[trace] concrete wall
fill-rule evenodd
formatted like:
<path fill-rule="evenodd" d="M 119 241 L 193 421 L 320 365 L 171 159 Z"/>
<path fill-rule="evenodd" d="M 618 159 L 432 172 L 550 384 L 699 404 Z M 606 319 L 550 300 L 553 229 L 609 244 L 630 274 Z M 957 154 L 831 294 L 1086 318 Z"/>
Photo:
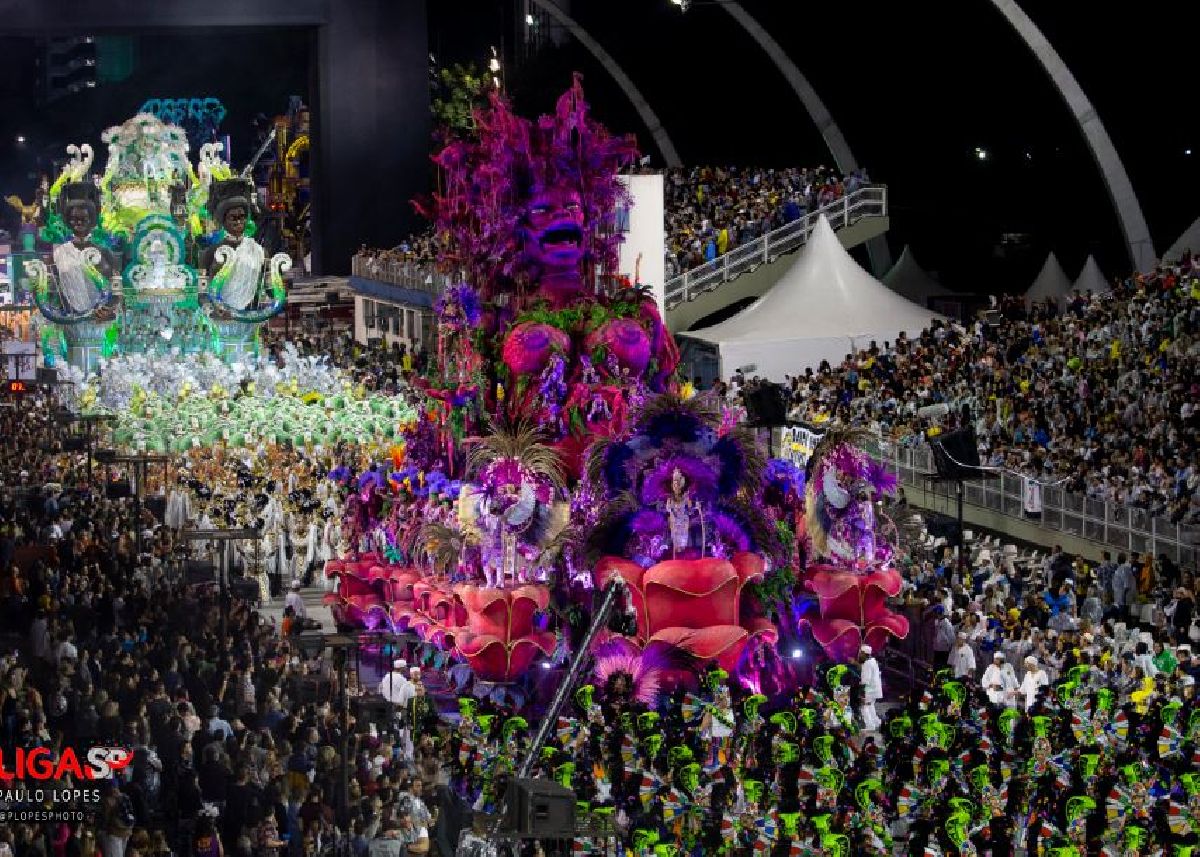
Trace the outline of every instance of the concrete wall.
<path fill-rule="evenodd" d="M 1015 540 L 1047 547 L 1061 545 L 1065 552 L 1099 562 L 1103 550 L 1110 550 L 1114 555 L 1119 549 L 1105 546 L 1093 541 L 1061 531 L 1042 526 L 1036 521 L 1016 518 L 964 501 L 963 508 L 964 527 L 968 529 L 974 527 L 1008 535 Z M 922 485 L 904 484 L 904 493 L 912 506 L 957 518 L 957 503 L 955 498 L 935 494 Z"/>

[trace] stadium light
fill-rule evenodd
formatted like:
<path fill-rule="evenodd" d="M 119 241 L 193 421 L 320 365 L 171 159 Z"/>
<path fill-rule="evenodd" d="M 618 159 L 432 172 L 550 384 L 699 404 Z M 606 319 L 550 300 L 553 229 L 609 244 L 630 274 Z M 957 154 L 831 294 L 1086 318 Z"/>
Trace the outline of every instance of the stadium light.
<path fill-rule="evenodd" d="M 1186 148 L 1183 153 L 1187 156 L 1191 156 L 1192 154 L 1192 149 L 1190 148 Z"/>
<path fill-rule="evenodd" d="M 525 16 L 525 21 L 526 25 L 531 27 L 535 25 L 536 21 L 534 15 L 531 13 L 527 13 Z"/>
<path fill-rule="evenodd" d="M 26 137 L 23 135 L 17 135 L 16 140 L 16 144 L 24 144 L 26 141 Z"/>
<path fill-rule="evenodd" d="M 792 659 L 799 660 L 803 658 L 803 652 L 801 648 L 796 648 L 792 650 L 791 655 Z"/>
<path fill-rule="evenodd" d="M 989 152 L 985 149 L 981 147 L 975 147 L 975 155 L 978 160 L 982 161 L 986 161 L 989 157 Z"/>

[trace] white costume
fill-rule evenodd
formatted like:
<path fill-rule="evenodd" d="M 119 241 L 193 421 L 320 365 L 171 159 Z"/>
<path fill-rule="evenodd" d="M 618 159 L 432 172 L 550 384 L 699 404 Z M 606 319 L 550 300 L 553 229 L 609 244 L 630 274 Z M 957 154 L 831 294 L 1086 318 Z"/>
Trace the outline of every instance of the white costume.
<path fill-rule="evenodd" d="M 378 688 L 380 695 L 396 706 L 402 707 L 407 705 L 415 695 L 415 687 L 408 677 L 407 663 L 401 659 L 393 662 L 393 670 L 384 676 L 380 683 Z"/>
<path fill-rule="evenodd" d="M 58 276 L 59 290 L 63 301 L 71 312 L 84 312 L 95 307 L 99 300 L 99 292 L 92 278 L 100 275 L 94 268 L 100 258 L 99 251 L 90 247 L 81 251 L 71 240 L 54 247 L 53 257 Z"/>
<path fill-rule="evenodd" d="M 1027 669 L 1020 686 L 1020 691 L 1024 698 L 1025 711 L 1030 710 L 1033 706 L 1040 687 L 1049 686 L 1049 679 L 1047 673 L 1039 667 L 1033 658 L 1026 658 L 1026 665 Z"/>
<path fill-rule="evenodd" d="M 243 310 L 253 301 L 259 289 L 265 257 L 264 249 L 255 241 L 248 237 L 243 237 L 235 249 L 227 245 L 221 245 L 216 249 L 214 258 L 222 266 L 213 279 L 227 275 L 220 292 L 221 301 L 235 310 Z"/>
<path fill-rule="evenodd" d="M 319 538 L 320 532 L 315 519 L 310 519 L 304 539 L 304 561 L 303 570 L 306 572 L 317 563 L 319 556 Z"/>
<path fill-rule="evenodd" d="M 883 697 L 881 673 L 878 663 L 873 657 L 872 651 L 869 646 L 862 646 L 859 652 L 868 655 L 861 665 L 860 678 L 863 690 L 863 702 L 859 712 L 865 731 L 877 731 L 881 723 L 876 708 L 876 702 Z"/>
<path fill-rule="evenodd" d="M 192 516 L 192 512 L 189 493 L 175 487 L 169 494 L 164 513 L 164 524 L 173 529 L 181 529 Z"/>
<path fill-rule="evenodd" d="M 949 652 L 948 665 L 951 669 L 955 679 L 974 676 L 976 668 L 976 662 L 973 649 L 967 642 L 960 642 Z"/>
<path fill-rule="evenodd" d="M 995 659 L 985 670 L 981 680 L 981 684 L 992 704 L 997 705 L 1009 705 L 1014 701 L 1017 684 L 1011 665 L 1001 657 Z"/>
<path fill-rule="evenodd" d="M 306 607 L 297 584 L 290 589 L 285 599 L 285 607 L 292 607 L 296 619 L 303 619 L 307 618 Z"/>

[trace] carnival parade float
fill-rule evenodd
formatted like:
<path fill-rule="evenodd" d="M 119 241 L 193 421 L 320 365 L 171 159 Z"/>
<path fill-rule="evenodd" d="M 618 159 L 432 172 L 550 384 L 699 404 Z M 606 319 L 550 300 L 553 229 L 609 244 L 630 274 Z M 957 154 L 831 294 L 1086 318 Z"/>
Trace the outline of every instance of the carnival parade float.
<path fill-rule="evenodd" d="M 693 391 L 675 376 L 680 354 L 648 289 L 617 275 L 617 208 L 629 203 L 617 175 L 636 158 L 632 139 L 612 136 L 591 118 L 578 79 L 550 115 L 531 121 L 516 115 L 499 95 L 476 118 L 476 136 L 451 142 L 435 156 L 439 193 L 419 206 L 436 224 L 443 268 L 462 277 L 437 303 L 436 358 L 415 385 L 422 398 L 392 457 L 365 470 L 342 467 L 330 475 L 347 496 L 346 539 L 353 550 L 325 567 L 337 590 L 326 597 L 342 626 L 416 636 L 455 690 L 514 705 L 533 704 L 539 666 L 561 666 L 586 643 L 604 680 L 619 672 L 640 689 L 697 689 L 705 672 L 716 669 L 753 694 L 792 691 L 802 672 L 778 651 L 806 643 L 821 660 L 848 661 L 866 641 L 879 647 L 908 629 L 882 602 L 899 589 L 887 546 L 874 536 L 873 502 L 895 483 L 844 435 L 832 437 L 807 473 L 785 460 L 770 460 L 740 410 Z M 600 596 L 619 578 L 624 608 L 601 628 L 592 627 Z"/>
<path fill-rule="evenodd" d="M 223 161 L 219 144 L 202 144 L 196 164 L 190 162 L 185 131 L 150 114 L 140 114 L 102 134 L 108 158 L 102 173 L 93 174 L 94 150 L 89 144 L 69 147 L 67 164 L 49 190 L 50 206 L 40 233 L 50 252 L 25 264 L 43 324 L 41 337 L 44 362 L 74 384 L 77 406 L 83 413 L 107 413 L 117 418 L 112 438 L 118 447 L 171 453 L 223 444 L 236 448 L 280 444 L 310 448 L 354 444 L 377 452 L 398 445 L 402 428 L 416 413 L 400 397 L 368 395 L 323 358 L 305 357 L 289 345 L 276 357 L 263 353 L 260 328 L 286 307 L 285 275 L 292 263 L 286 253 L 270 256 L 256 239 L 257 195 L 252 182 Z"/>

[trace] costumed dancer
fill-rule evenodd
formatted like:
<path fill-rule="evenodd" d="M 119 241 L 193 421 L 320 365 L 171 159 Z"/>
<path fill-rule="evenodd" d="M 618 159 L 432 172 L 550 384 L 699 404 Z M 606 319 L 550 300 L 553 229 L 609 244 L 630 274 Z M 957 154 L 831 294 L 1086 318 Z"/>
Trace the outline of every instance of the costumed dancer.
<path fill-rule="evenodd" d="M 860 647 L 859 657 L 860 679 L 862 685 L 863 701 L 859 711 L 864 730 L 868 732 L 877 732 L 881 723 L 876 708 L 877 701 L 883 698 L 881 671 L 870 646 L 865 644 Z"/>

